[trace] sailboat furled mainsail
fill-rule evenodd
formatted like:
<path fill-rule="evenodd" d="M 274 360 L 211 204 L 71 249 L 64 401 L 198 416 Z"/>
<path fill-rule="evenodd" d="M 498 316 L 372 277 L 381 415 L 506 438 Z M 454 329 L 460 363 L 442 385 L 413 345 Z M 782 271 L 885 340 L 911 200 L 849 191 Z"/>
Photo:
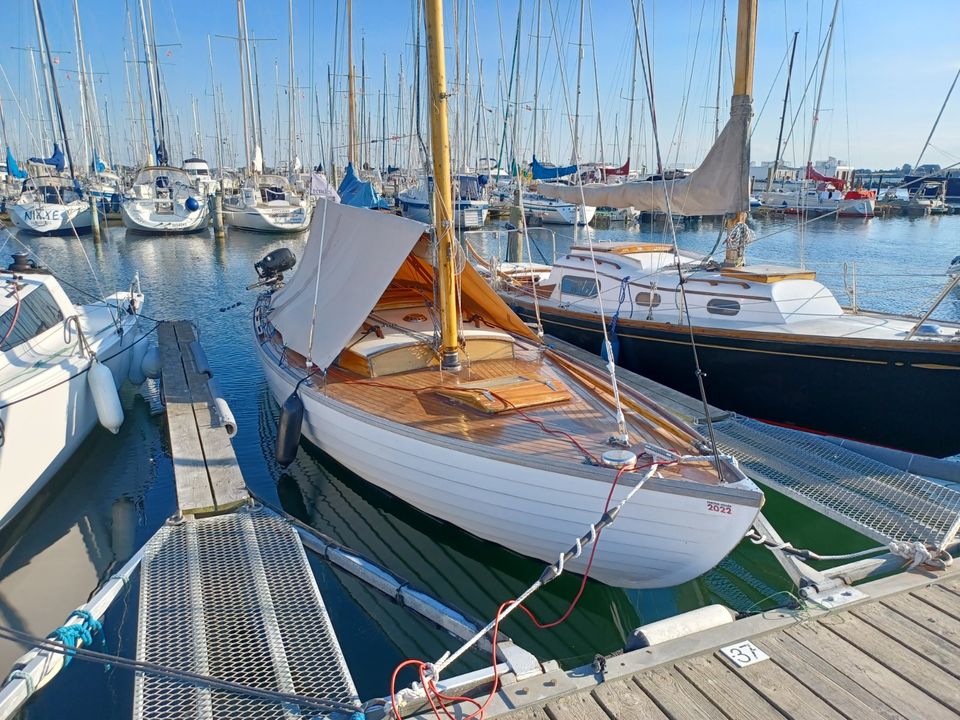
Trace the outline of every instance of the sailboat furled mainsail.
<path fill-rule="evenodd" d="M 57 143 L 54 143 L 52 156 L 48 158 L 34 157 L 29 158 L 29 162 L 33 163 L 53 166 L 57 172 L 62 172 L 65 167 L 65 158 L 63 152 Z"/>
<path fill-rule="evenodd" d="M 555 166 L 550 166 L 540 163 L 534 154 L 532 159 L 531 168 L 533 179 L 537 180 L 554 179 L 575 173 L 577 169 L 577 165 L 563 166 L 559 167 Z"/>
<path fill-rule="evenodd" d="M 546 197 L 595 207 L 632 208 L 638 211 L 667 212 L 686 216 L 721 215 L 749 210 L 749 126 L 752 113 L 752 104 L 750 95 L 736 95 L 732 98 L 730 119 L 700 166 L 688 176 L 680 179 L 628 182 L 614 185 L 602 184 L 585 184 L 581 187 L 555 184 L 540 184 L 537 191 Z"/>
<path fill-rule="evenodd" d="M 27 179 L 27 173 L 20 168 L 14 156 L 10 147 L 8 145 L 6 156 L 7 174 L 17 179 Z"/>

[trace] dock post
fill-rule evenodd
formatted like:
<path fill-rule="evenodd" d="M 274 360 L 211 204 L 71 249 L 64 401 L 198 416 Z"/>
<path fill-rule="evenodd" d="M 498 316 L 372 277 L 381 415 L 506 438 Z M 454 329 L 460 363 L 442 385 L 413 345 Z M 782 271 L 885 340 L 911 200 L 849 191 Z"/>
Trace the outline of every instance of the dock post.
<path fill-rule="evenodd" d="M 225 237 L 223 216 L 222 187 L 209 197 L 210 207 L 210 211 L 213 218 L 214 234 L 216 240 L 221 240 Z"/>
<path fill-rule="evenodd" d="M 98 244 L 101 240 L 101 232 L 99 222 L 99 213 L 97 203 L 93 195 L 88 192 L 89 205 L 91 213 L 91 229 L 94 242 Z"/>

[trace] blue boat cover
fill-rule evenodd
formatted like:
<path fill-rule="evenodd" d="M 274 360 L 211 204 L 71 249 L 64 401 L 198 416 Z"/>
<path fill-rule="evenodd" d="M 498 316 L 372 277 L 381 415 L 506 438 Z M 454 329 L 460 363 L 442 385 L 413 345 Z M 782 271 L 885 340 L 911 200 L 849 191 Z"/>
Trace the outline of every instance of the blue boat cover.
<path fill-rule="evenodd" d="M 50 158 L 30 157 L 29 162 L 54 166 L 57 172 L 62 172 L 65 167 L 64 155 L 58 144 L 54 142 L 53 153 Z"/>
<path fill-rule="evenodd" d="M 538 180 L 554 179 L 575 173 L 577 169 L 576 165 L 565 166 L 561 167 L 549 167 L 542 165 L 533 155 L 532 164 L 532 173 L 533 179 Z"/>
<path fill-rule="evenodd" d="M 6 156 L 6 163 L 8 175 L 18 179 L 24 179 L 27 177 L 27 173 L 20 169 L 10 147 L 8 145 Z"/>
<path fill-rule="evenodd" d="M 94 150 L 93 158 L 92 162 L 91 169 L 94 173 L 100 173 L 105 171 L 107 167 L 100 158 L 98 152 Z"/>
<path fill-rule="evenodd" d="M 355 207 L 371 209 L 389 209 L 389 203 L 376 192 L 371 182 L 360 180 L 356 174 L 351 162 L 347 167 L 343 178 L 337 191 L 341 199 L 341 203 Z"/>

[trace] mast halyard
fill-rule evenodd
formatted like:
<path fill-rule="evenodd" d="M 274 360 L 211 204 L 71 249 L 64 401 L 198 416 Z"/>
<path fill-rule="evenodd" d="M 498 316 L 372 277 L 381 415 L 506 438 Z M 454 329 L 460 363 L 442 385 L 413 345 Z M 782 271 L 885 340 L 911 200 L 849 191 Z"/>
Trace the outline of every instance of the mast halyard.
<path fill-rule="evenodd" d="M 735 71 L 733 94 L 731 105 L 731 114 L 738 112 L 751 112 L 755 53 L 756 45 L 757 11 L 758 0 L 739 0 L 737 24 Z M 741 187 L 738 210 L 728 222 L 728 233 L 724 265 L 728 267 L 740 267 L 744 264 L 745 246 L 745 237 L 742 231 L 746 224 L 749 210 L 749 139 L 746 140 L 740 160 L 741 164 L 739 180 Z"/>
<path fill-rule="evenodd" d="M 431 136 L 434 182 L 433 206 L 435 215 L 439 284 L 441 343 L 441 369 L 459 370 L 459 310 L 458 306 L 454 231 L 447 104 L 448 95 L 446 90 L 443 25 L 443 0 L 425 0 L 425 20 L 426 24 Z"/>

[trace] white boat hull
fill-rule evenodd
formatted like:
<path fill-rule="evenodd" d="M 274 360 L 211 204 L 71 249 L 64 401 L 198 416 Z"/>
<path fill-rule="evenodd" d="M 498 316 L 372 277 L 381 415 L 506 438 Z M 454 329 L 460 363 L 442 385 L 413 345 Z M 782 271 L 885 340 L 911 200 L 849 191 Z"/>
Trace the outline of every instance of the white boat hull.
<path fill-rule="evenodd" d="M 573 225 L 587 225 L 592 221 L 597 208 L 590 206 L 582 206 L 557 201 L 552 203 L 532 202 L 524 199 L 524 213 L 535 218 L 544 224 Z"/>
<path fill-rule="evenodd" d="M 350 470 L 415 507 L 475 535 L 531 557 L 551 563 L 600 517 L 609 488 L 609 473 L 585 466 L 581 474 L 559 472 L 539 467 L 534 457 L 528 465 L 482 453 L 470 444 L 434 436 L 370 416 L 309 390 L 299 390 L 305 406 L 303 433 L 308 440 Z M 692 579 L 711 569 L 738 544 L 760 509 L 733 501 L 744 494 L 734 489 L 651 479 L 624 508 L 614 524 L 603 533 L 590 574 L 593 578 L 615 586 L 641 588 L 669 587 Z M 261 357 L 271 394 L 281 404 L 293 390 L 296 378 L 261 346 Z M 566 565 L 569 570 L 583 573 L 587 558 L 587 553 Z M 626 482 L 614 492 L 614 504 L 626 496 L 630 485 Z"/>
<path fill-rule="evenodd" d="M 83 201 L 79 201 L 71 203 L 63 204 L 41 203 L 15 203 L 8 206 L 11 221 L 19 228 L 35 234 L 53 234 L 69 232 L 73 230 L 80 232 L 88 231 L 91 226 L 92 218 L 89 204 Z"/>
<path fill-rule="evenodd" d="M 174 212 L 157 212 L 156 201 L 129 199 L 121 203 L 121 217 L 125 227 L 138 232 L 162 234 L 183 234 L 205 230 L 208 222 L 208 209 L 206 204 L 202 202 L 196 211 L 190 211 L 178 203 L 174 203 Z"/>
<path fill-rule="evenodd" d="M 4 526 L 32 499 L 75 452 L 98 423 L 98 415 L 85 372 L 91 361 L 74 352 L 24 382 L 0 392 L 0 422 L 3 429 L 3 440 L 0 450 L 0 529 Z M 139 336 L 136 316 L 126 315 L 123 320 L 124 334 L 120 337 L 110 327 L 90 341 L 99 360 L 109 368 L 118 389 L 127 377 L 133 352 L 129 349 Z M 9 405 L 20 398 L 28 398 Z"/>
<path fill-rule="evenodd" d="M 305 231 L 310 225 L 312 212 L 304 207 L 294 207 L 279 209 L 269 208 L 224 208 L 224 221 L 230 226 L 252 231 L 270 233 L 295 233 Z"/>

